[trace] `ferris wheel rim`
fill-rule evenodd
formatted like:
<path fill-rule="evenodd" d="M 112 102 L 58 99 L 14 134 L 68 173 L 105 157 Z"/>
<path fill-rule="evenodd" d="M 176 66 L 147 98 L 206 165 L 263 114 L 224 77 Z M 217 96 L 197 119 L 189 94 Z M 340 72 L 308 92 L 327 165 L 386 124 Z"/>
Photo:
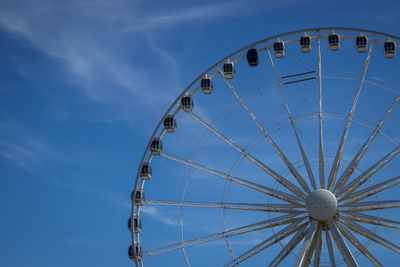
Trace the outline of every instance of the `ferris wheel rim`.
<path fill-rule="evenodd" d="M 134 186 L 134 193 L 138 188 L 139 182 L 141 179 L 139 174 L 142 166 L 146 161 L 146 157 L 150 157 L 148 161 L 151 161 L 153 155 L 149 153 L 152 140 L 160 131 L 163 121 L 179 103 L 179 101 L 188 91 L 206 75 L 210 73 L 213 69 L 217 69 L 221 64 L 241 53 L 251 48 L 280 38 L 297 34 L 314 32 L 318 33 L 322 31 L 335 31 L 356 32 L 375 35 L 376 36 L 384 37 L 400 41 L 400 37 L 385 33 L 366 29 L 346 27 L 319 27 L 317 28 L 312 28 L 302 29 L 274 35 L 270 37 L 254 42 L 239 49 L 226 56 L 208 68 L 207 70 L 202 73 L 185 88 L 172 103 L 161 118 L 155 129 L 149 139 L 139 164 Z M 134 205 L 132 200 L 131 217 L 135 214 L 135 208 L 138 215 L 140 211 L 140 207 Z M 139 235 L 132 232 L 132 243 L 135 240 L 139 242 Z M 160 137 L 161 138 L 165 130 L 161 130 Z M 138 262 L 136 262 L 137 266 L 142 266 Z M 144 182 L 142 179 L 142 185 L 139 187 L 143 187 Z M 180 111 L 179 107 L 176 112 Z M 341 228 L 338 223 L 338 228 Z M 372 40 L 374 43 L 376 40 Z"/>

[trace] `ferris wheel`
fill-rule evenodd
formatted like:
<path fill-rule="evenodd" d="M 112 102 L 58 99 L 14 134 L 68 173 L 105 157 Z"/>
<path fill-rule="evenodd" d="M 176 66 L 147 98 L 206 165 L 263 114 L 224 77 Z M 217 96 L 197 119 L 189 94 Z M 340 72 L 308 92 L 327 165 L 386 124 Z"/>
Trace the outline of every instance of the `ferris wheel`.
<path fill-rule="evenodd" d="M 395 56 L 400 37 L 370 30 L 349 28 L 313 28 L 276 35 L 253 43 L 223 58 L 204 72 L 181 93 L 167 110 L 151 136 L 140 163 L 131 197 L 132 207 L 128 225 L 133 240 L 127 253 L 137 266 L 307 266 L 382 266 L 399 259 L 400 219 L 398 214 L 400 203 L 396 186 L 400 183 L 400 160 L 397 156 L 400 152 L 400 111 L 397 107 L 400 101 L 400 62 Z"/>

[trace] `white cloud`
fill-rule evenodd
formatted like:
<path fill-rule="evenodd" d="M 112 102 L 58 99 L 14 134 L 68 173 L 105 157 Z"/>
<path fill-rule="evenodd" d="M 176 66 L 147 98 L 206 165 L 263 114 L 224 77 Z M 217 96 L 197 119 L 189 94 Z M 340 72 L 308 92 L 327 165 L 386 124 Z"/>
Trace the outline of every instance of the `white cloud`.
<path fill-rule="evenodd" d="M 180 68 L 175 56 L 159 45 L 163 30 L 190 22 L 207 22 L 213 19 L 220 19 L 226 16 L 239 11 L 240 2 L 226 3 L 199 6 L 185 7 L 169 5 L 159 11 L 148 13 L 146 9 L 155 3 L 148 3 L 146 7 L 141 3 L 135 3 L 125 0 L 116 1 L 71 1 L 67 3 L 50 1 L 44 1 L 39 4 L 33 2 L 17 1 L 0 7 L 0 25 L 5 29 L 26 39 L 37 49 L 63 62 L 71 75 L 70 82 L 79 86 L 90 100 L 96 101 L 117 106 L 114 119 L 118 120 L 123 119 L 134 120 L 138 118 L 140 113 L 135 112 L 144 108 L 157 114 L 169 104 L 183 88 L 179 74 Z"/>

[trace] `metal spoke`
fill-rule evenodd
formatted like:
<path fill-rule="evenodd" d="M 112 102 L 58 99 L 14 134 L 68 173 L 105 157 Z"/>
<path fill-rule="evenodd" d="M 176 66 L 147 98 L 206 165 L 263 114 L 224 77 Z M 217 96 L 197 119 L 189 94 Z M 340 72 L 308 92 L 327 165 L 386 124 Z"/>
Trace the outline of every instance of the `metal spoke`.
<path fill-rule="evenodd" d="M 400 203 L 400 199 L 398 200 L 390 200 L 376 201 L 372 201 L 358 202 L 352 203 L 345 205 L 339 205 L 339 207 L 345 206 L 348 207 L 361 207 L 379 205 L 385 204 Z"/>
<path fill-rule="evenodd" d="M 325 167 L 324 158 L 323 141 L 323 137 L 322 116 L 322 83 L 321 62 L 321 56 L 320 37 L 318 40 L 318 71 L 319 93 L 319 110 L 318 114 L 319 122 L 319 177 L 321 188 L 325 188 Z"/>
<path fill-rule="evenodd" d="M 328 181 L 328 190 L 331 191 L 336 179 L 337 172 L 340 164 L 341 158 L 348 133 L 349 129 L 354 113 L 363 84 L 371 57 L 371 55 L 373 48 L 373 43 L 371 43 L 370 47 L 365 63 L 363 67 L 361 78 L 360 78 L 357 90 L 353 100 L 352 106 L 350 110 L 340 142 L 329 176 Z"/>
<path fill-rule="evenodd" d="M 194 162 L 189 160 L 184 159 L 165 153 L 167 152 L 162 152 L 160 155 L 165 158 L 172 160 L 187 166 L 192 167 L 224 179 L 244 186 L 278 199 L 294 204 L 301 207 L 304 207 L 303 200 L 297 197 L 280 191 L 275 189 L 271 188 L 249 181 L 245 179 L 239 178 L 217 170 L 208 167 Z"/>
<path fill-rule="evenodd" d="M 371 206 L 357 207 L 346 209 L 340 210 L 343 212 L 351 212 L 351 211 L 355 212 L 366 211 L 379 210 L 395 208 L 399 208 L 400 206 L 400 204 L 397 204 L 393 205 L 377 205 Z"/>
<path fill-rule="evenodd" d="M 292 192 L 301 198 L 305 200 L 306 196 L 302 190 L 282 176 L 257 159 L 246 151 L 238 146 L 232 141 L 219 132 L 210 125 L 203 120 L 192 112 L 188 112 L 189 115 L 196 120 L 213 133 L 224 141 L 251 161 L 268 174 L 278 182 Z"/>
<path fill-rule="evenodd" d="M 297 257 L 296 263 L 293 265 L 299 267 L 308 266 L 310 265 L 312 256 L 314 252 L 315 247 L 318 235 L 317 234 L 319 230 L 318 229 L 318 223 L 316 220 L 312 220 L 310 224 L 310 226 L 304 240 L 303 244 Z"/>
<path fill-rule="evenodd" d="M 377 162 L 347 185 L 340 191 L 335 194 L 339 196 L 343 193 L 344 193 L 342 197 L 342 198 L 348 195 L 349 195 L 364 183 L 382 168 L 400 153 L 400 146 L 397 146 L 397 147 L 387 154 Z"/>
<path fill-rule="evenodd" d="M 340 198 L 339 201 L 343 201 L 344 200 L 349 199 L 348 201 L 343 204 L 343 205 L 347 205 L 347 204 L 359 201 L 368 197 L 395 186 L 400 183 L 400 176 L 393 178 L 380 183 L 366 188 L 345 197 Z"/>
<path fill-rule="evenodd" d="M 341 222 L 341 223 L 348 227 L 350 229 L 367 238 L 379 244 L 400 254 L 400 247 L 394 244 L 382 237 L 362 226 L 348 219 L 342 217 Z"/>
<path fill-rule="evenodd" d="M 363 145 L 354 157 L 351 162 L 338 180 L 335 187 L 334 191 L 339 191 L 346 183 L 354 171 L 357 167 L 362 158 L 372 143 L 374 139 L 380 131 L 384 125 L 391 115 L 395 108 L 396 108 L 400 101 L 400 96 L 398 96 L 391 105 L 373 131 L 367 139 Z"/>
<path fill-rule="evenodd" d="M 341 235 L 337 228 L 336 224 L 332 219 L 328 220 L 328 224 L 334 240 L 343 258 L 347 265 L 351 267 L 358 266 L 358 265 L 354 257 Z"/>
<path fill-rule="evenodd" d="M 354 212 L 349 212 L 343 211 L 347 214 L 346 215 L 342 214 L 341 216 L 344 218 L 351 219 L 351 220 L 369 224 L 393 228 L 400 229 L 400 222 L 398 221 L 383 218 L 374 216 L 372 215 L 365 214 Z M 398 225 L 393 225 L 393 224 L 397 224 Z"/>
<path fill-rule="evenodd" d="M 289 109 L 289 107 L 283 90 L 282 85 L 273 60 L 270 52 L 268 48 L 267 50 L 268 54 L 273 70 L 276 81 L 280 90 L 281 96 L 285 106 L 290 122 L 291 125 L 295 135 L 298 146 L 302 155 L 302 158 L 309 177 L 311 185 L 312 185 L 313 189 L 317 189 L 314 176 L 309 163 L 308 159 L 304 150 L 300 139 L 297 131 L 295 125 L 293 118 Z M 307 191 L 305 192 L 309 193 L 311 192 Z"/>
<path fill-rule="evenodd" d="M 337 225 L 340 231 L 356 248 L 362 253 L 376 266 L 378 266 L 383 267 L 383 266 L 367 249 L 353 234 L 344 227 L 339 224 Z"/>
<path fill-rule="evenodd" d="M 334 256 L 333 248 L 331 239 L 329 233 L 329 231 L 325 231 L 325 233 L 326 241 L 329 253 L 330 260 L 331 264 L 332 267 L 335 267 L 336 266 L 335 261 L 336 263 Z"/>
<path fill-rule="evenodd" d="M 306 223 L 291 239 L 283 248 L 280 252 L 272 261 L 268 266 L 270 267 L 274 267 L 279 265 L 282 260 L 296 247 L 305 236 L 307 234 L 307 230 Z"/>
<path fill-rule="evenodd" d="M 319 227 L 317 235 L 317 241 L 315 251 L 314 263 L 314 267 L 319 267 L 320 263 L 321 254 L 322 246 L 322 227 Z"/>
<path fill-rule="evenodd" d="M 262 242 L 258 244 L 249 250 L 245 252 L 225 265 L 224 264 L 225 267 L 238 265 L 242 262 L 259 253 L 267 248 L 292 234 L 300 229 L 305 229 L 307 222 L 300 225 L 301 221 L 298 221 L 282 229 L 268 238 Z"/>
<path fill-rule="evenodd" d="M 299 206 L 288 204 L 272 204 L 250 203 L 237 203 L 215 202 L 210 202 L 188 201 L 166 200 L 152 200 L 146 199 L 143 203 L 147 205 L 164 206 L 191 207 L 208 208 L 234 209 L 241 210 L 270 212 L 293 213 L 305 213 L 305 210 L 298 210 Z"/>
<path fill-rule="evenodd" d="M 226 231 L 206 236 L 201 237 L 187 241 L 185 241 L 166 246 L 159 248 L 149 250 L 143 252 L 143 257 L 153 256 L 159 254 L 183 248 L 189 247 L 206 243 L 228 237 L 247 233 L 282 225 L 304 220 L 305 218 L 304 216 L 300 217 L 295 217 L 299 214 L 290 214 L 276 217 L 256 223 L 236 228 Z"/>
<path fill-rule="evenodd" d="M 277 145 L 270 136 L 261 124 L 257 119 L 253 112 L 249 109 L 247 105 L 237 92 L 230 83 L 225 77 L 221 69 L 219 69 L 220 72 L 226 83 L 231 90 L 242 105 L 249 114 L 252 119 L 267 139 L 269 141 L 284 163 L 293 175 L 294 177 L 306 193 L 311 193 L 308 187 L 308 186 L 304 180 L 292 164 L 287 158 Z"/>

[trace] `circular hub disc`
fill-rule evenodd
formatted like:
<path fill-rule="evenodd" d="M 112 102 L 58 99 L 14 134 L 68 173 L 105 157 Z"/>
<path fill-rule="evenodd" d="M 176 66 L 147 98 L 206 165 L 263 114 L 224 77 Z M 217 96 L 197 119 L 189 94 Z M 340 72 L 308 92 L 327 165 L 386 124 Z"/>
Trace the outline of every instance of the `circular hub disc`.
<path fill-rule="evenodd" d="M 336 213 L 337 209 L 337 201 L 335 195 L 331 192 L 327 190 L 323 189 L 317 189 L 310 194 L 306 200 L 306 208 L 310 216 L 315 219 L 320 220 L 326 220 L 332 217 Z"/>

